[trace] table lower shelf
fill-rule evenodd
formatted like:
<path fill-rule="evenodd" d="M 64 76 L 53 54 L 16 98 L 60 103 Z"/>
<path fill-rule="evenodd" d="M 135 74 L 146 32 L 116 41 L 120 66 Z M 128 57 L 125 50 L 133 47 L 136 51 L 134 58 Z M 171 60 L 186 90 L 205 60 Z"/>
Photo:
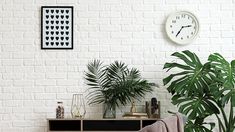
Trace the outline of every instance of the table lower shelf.
<path fill-rule="evenodd" d="M 130 131 L 137 131 L 144 127 L 153 123 L 157 121 L 157 119 L 114 119 L 109 119 L 93 120 L 85 119 L 81 120 L 71 119 L 48 119 L 48 132 L 65 131 L 75 131 L 79 132 L 98 131 Z"/>

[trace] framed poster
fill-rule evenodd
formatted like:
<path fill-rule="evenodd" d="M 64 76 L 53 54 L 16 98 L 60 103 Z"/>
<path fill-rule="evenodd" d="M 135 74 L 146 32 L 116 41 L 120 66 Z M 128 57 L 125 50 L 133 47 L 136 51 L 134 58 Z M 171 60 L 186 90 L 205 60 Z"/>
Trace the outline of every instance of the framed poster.
<path fill-rule="evenodd" d="M 41 9 L 41 49 L 73 49 L 73 6 L 42 6 Z"/>

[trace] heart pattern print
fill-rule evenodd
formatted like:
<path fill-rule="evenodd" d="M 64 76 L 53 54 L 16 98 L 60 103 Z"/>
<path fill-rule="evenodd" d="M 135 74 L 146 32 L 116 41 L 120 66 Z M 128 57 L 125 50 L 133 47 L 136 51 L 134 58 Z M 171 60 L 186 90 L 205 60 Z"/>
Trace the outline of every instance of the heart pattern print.
<path fill-rule="evenodd" d="M 42 27 L 40 28 L 42 29 L 41 34 L 41 48 L 44 49 L 73 49 L 73 7 L 71 6 L 42 6 L 42 11 L 41 9 L 42 14 L 42 18 L 41 23 Z"/>

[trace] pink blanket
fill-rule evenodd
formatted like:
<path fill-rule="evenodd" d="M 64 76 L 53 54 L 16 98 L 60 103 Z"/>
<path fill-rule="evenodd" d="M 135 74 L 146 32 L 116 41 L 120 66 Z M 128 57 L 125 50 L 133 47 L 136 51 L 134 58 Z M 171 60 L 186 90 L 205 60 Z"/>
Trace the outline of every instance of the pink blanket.
<path fill-rule="evenodd" d="M 177 115 L 166 118 L 162 120 L 160 120 L 153 124 L 145 127 L 138 132 L 184 132 L 183 118 L 182 117 L 180 114 L 175 114 Z"/>

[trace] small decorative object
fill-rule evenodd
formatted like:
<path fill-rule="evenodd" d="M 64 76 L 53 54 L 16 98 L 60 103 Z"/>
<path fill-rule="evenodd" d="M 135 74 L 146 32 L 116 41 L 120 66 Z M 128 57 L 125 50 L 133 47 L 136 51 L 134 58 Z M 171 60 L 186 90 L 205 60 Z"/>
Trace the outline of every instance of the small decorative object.
<path fill-rule="evenodd" d="M 56 118 L 59 119 L 63 119 L 64 117 L 64 111 L 63 102 L 57 102 L 57 106 L 58 105 L 56 109 Z"/>
<path fill-rule="evenodd" d="M 197 36 L 199 31 L 199 22 L 196 16 L 193 14 L 189 12 L 185 11 L 179 11 L 181 12 L 177 12 L 170 15 L 167 20 L 165 25 L 167 36 L 174 42 L 178 44 L 184 45 L 187 44 L 191 43 Z"/>
<path fill-rule="evenodd" d="M 151 110 L 150 103 L 151 102 L 147 101 L 145 103 L 145 110 L 148 116 L 149 119 L 151 116 Z"/>
<path fill-rule="evenodd" d="M 148 118 L 160 118 L 160 101 L 157 101 L 156 98 L 152 98 L 151 101 L 146 101 L 145 104 L 145 110 L 148 116 Z"/>
<path fill-rule="evenodd" d="M 147 113 L 143 112 L 133 112 L 135 113 L 131 112 L 125 112 L 123 116 L 123 118 L 148 118 L 148 117 Z"/>
<path fill-rule="evenodd" d="M 91 91 L 88 95 L 88 103 L 91 104 L 95 104 L 104 103 L 105 105 L 109 105 L 110 110 L 115 110 L 114 107 L 119 107 L 120 103 L 121 105 L 125 105 L 133 100 L 130 99 L 135 99 L 140 100 L 147 92 L 151 92 L 152 88 L 148 81 L 141 78 L 140 73 L 140 71 L 134 68 L 128 68 L 128 67 L 125 63 L 116 61 L 107 66 L 103 66 L 102 62 L 99 61 L 99 60 L 95 60 L 87 64 L 88 71 L 85 74 L 85 79 L 88 81 L 86 82 Z M 105 116 L 106 112 L 105 110 L 104 117 L 105 118 L 108 116 Z M 115 116 L 111 117 L 115 119 Z"/>
<path fill-rule="evenodd" d="M 146 112 L 137 112 L 135 102 L 136 101 L 132 100 L 131 105 L 130 112 L 125 112 L 123 116 L 125 118 L 148 118 L 148 116 Z"/>
<path fill-rule="evenodd" d="M 152 115 L 157 113 L 158 106 L 157 101 L 157 99 L 156 98 L 152 98 L 151 101 L 151 113 Z"/>
<path fill-rule="evenodd" d="M 130 111 L 130 112 L 135 113 L 136 112 L 135 101 L 133 100 L 131 104 L 132 105 Z"/>
<path fill-rule="evenodd" d="M 71 6 L 42 6 L 41 9 L 41 48 L 44 49 L 73 49 L 73 7 Z"/>
<path fill-rule="evenodd" d="M 86 111 L 85 108 L 85 104 L 83 94 L 73 94 L 71 109 L 71 112 L 72 118 L 84 118 L 85 116 Z"/>

